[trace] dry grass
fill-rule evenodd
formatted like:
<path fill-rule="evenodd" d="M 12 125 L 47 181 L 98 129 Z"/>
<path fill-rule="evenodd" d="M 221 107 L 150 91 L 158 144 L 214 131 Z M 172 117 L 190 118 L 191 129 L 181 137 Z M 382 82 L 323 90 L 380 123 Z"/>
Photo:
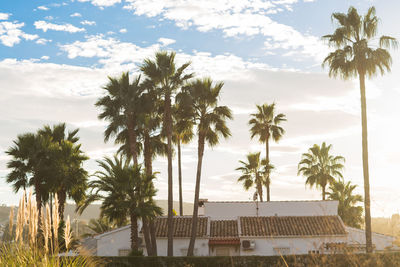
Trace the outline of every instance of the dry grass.
<path fill-rule="evenodd" d="M 6 244 L 0 245 L 0 266 L 44 266 L 101 266 L 101 263 L 95 261 L 88 256 L 66 257 L 59 257 L 58 234 L 58 229 L 60 224 L 60 220 L 58 212 L 58 199 L 56 194 L 52 213 L 50 207 L 47 203 L 44 211 L 42 208 L 40 221 L 39 218 L 39 210 L 36 204 L 36 201 L 32 200 L 32 191 L 29 192 L 29 197 L 25 198 L 25 192 L 19 203 L 16 226 L 15 236 L 12 235 L 14 211 L 10 209 L 9 226 L 11 239 L 12 241 Z M 64 239 L 67 251 L 68 252 L 70 248 L 72 238 L 70 221 L 68 216 L 65 226 L 64 233 Z M 74 253 L 82 256 L 79 247 Z"/>

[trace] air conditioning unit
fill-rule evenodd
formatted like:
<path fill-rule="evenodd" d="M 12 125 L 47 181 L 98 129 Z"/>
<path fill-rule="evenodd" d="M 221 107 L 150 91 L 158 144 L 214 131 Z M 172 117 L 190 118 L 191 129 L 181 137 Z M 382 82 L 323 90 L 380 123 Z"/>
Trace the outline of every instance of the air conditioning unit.
<path fill-rule="evenodd" d="M 242 248 L 246 250 L 250 250 L 254 249 L 256 244 L 255 241 L 256 240 L 242 240 Z"/>

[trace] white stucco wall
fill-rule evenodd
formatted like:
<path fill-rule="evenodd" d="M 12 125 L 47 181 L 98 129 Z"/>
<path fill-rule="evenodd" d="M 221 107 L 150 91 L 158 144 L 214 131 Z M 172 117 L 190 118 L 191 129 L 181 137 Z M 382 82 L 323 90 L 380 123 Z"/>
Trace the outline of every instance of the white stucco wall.
<path fill-rule="evenodd" d="M 273 201 L 271 202 L 204 202 L 204 210 L 205 216 L 209 216 L 212 220 L 221 219 L 235 219 L 239 216 L 313 216 L 320 216 L 337 215 L 338 201 Z M 256 209 L 258 204 L 258 210 Z"/>
<path fill-rule="evenodd" d="M 173 249 L 173 255 L 176 256 L 187 256 L 187 249 L 189 245 L 189 238 L 185 238 L 177 239 L 179 238 L 174 238 Z M 208 239 L 203 239 L 197 238 L 195 244 L 195 256 L 208 256 L 209 254 L 208 243 Z M 167 256 L 167 246 L 168 242 L 166 238 L 158 238 L 157 241 L 157 248 L 158 256 Z"/>
<path fill-rule="evenodd" d="M 280 255 L 273 248 L 289 248 L 288 254 L 292 255 L 295 254 L 307 254 L 313 250 L 319 250 L 320 253 L 324 253 L 324 243 L 337 242 L 345 242 L 347 237 L 343 236 L 344 237 L 313 237 L 291 238 L 251 238 L 246 238 L 246 240 L 254 240 L 256 244 L 254 249 L 250 250 L 245 250 L 241 247 L 240 254 L 241 256 L 260 255 L 267 256 Z M 243 237 L 241 240 L 245 240 Z"/>
<path fill-rule="evenodd" d="M 393 246 L 393 242 L 395 241 L 395 237 L 393 237 L 376 233 L 372 233 L 372 242 L 374 246 L 375 244 L 375 250 L 380 251 Z M 349 234 L 348 235 L 348 239 L 347 243 L 351 245 L 365 245 L 366 243 L 365 231 L 363 230 L 358 229 L 346 226 L 346 230 Z"/>
<path fill-rule="evenodd" d="M 97 236 L 97 256 L 119 256 L 118 251 L 121 249 L 130 249 L 130 225 L 122 228 Z"/>

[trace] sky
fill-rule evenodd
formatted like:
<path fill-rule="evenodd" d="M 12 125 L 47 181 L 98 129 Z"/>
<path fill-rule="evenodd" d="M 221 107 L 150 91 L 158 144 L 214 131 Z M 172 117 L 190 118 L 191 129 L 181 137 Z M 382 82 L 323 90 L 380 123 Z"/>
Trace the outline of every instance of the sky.
<path fill-rule="evenodd" d="M 203 164 L 200 197 L 212 200 L 251 200 L 254 190 L 247 191 L 236 181 L 240 175 L 236 169 L 249 152 L 264 152 L 264 145 L 250 138 L 248 122 L 250 114 L 255 112 L 256 104 L 276 103 L 277 112 L 286 114 L 287 122 L 282 125 L 287 131 L 280 142 L 271 144 L 270 158 L 276 168 L 271 176 L 271 200 L 308 200 L 321 198 L 320 191 L 305 186 L 305 178 L 297 175 L 297 164 L 310 146 L 326 141 L 333 146 L 332 153 L 346 157 L 344 176 L 346 180 L 358 185 L 357 193 L 363 194 L 361 146 L 360 96 L 357 80 L 344 81 L 330 78 L 321 64 L 331 49 L 320 39 L 323 35 L 332 33 L 334 29 L 331 19 L 332 12 L 346 12 L 349 6 L 355 6 L 362 14 L 373 4 L 380 19 L 379 34 L 400 37 L 397 25 L 400 2 L 396 0 L 375 1 L 371 0 L 122 0 L 79 0 L 51 1 L 5 0 L 0 3 L 0 204 L 15 205 L 20 197 L 4 182 L 9 170 L 5 167 L 9 158 L 5 152 L 20 133 L 34 132 L 45 124 L 67 123 L 68 129 L 79 128 L 83 151 L 91 158 L 84 166 L 91 174 L 98 169 L 96 160 L 113 155 L 116 149 L 112 142 L 104 143 L 103 133 L 106 123 L 97 119 L 99 111 L 93 104 L 103 93 L 102 87 L 107 83 L 107 76 L 118 77 L 124 70 L 136 75 L 141 62 L 159 50 L 176 51 L 178 65 L 191 60 L 190 71 L 195 72 L 197 77 L 210 77 L 215 81 L 224 81 L 220 103 L 233 109 L 234 119 L 228 123 L 233 136 L 215 147 L 206 149 Z M 398 165 L 400 157 L 399 121 L 400 109 L 400 87 L 397 82 L 400 76 L 399 51 L 392 51 L 393 64 L 391 73 L 367 81 L 367 92 L 372 216 L 388 216 L 399 212 L 400 196 L 400 183 Z M 193 202 L 197 150 L 195 141 L 183 147 L 183 185 L 185 202 Z M 159 173 L 156 183 L 159 199 L 167 199 L 167 158 L 156 158 L 153 168 Z M 174 163 L 174 198 L 178 201 L 176 157 Z"/>

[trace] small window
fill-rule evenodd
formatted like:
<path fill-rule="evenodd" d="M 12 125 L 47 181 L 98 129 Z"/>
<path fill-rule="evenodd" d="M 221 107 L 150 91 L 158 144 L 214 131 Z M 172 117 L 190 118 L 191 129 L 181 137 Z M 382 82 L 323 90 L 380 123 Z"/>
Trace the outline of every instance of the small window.
<path fill-rule="evenodd" d="M 308 251 L 308 254 L 320 254 L 320 251 L 318 250 L 312 250 Z"/>
<path fill-rule="evenodd" d="M 121 256 L 128 256 L 130 254 L 131 250 L 132 249 L 119 249 L 118 251 L 118 255 Z"/>
<path fill-rule="evenodd" d="M 217 247 L 216 250 L 216 256 L 230 256 L 230 249 L 226 247 Z"/>
<path fill-rule="evenodd" d="M 289 255 L 290 253 L 290 248 L 288 247 L 280 247 L 276 248 L 273 248 L 275 256 L 276 255 Z"/>

